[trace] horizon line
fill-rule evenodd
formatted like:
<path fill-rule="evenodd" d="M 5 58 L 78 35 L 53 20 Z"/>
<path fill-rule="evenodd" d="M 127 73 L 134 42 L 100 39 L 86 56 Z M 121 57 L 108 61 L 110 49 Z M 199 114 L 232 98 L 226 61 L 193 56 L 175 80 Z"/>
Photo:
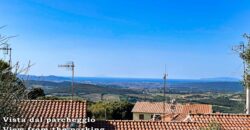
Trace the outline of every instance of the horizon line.
<path fill-rule="evenodd" d="M 107 76 L 76 76 L 73 78 L 107 78 L 122 79 L 143 79 L 158 80 L 163 80 L 163 78 L 155 78 L 145 77 L 147 78 L 143 77 L 123 77 Z M 231 77 L 209 77 L 205 78 L 169 78 L 166 80 L 221 80 L 219 79 L 224 80 L 222 79 L 227 80 L 236 80 L 241 81 L 241 78 Z M 55 77 L 70 78 L 71 78 L 71 76 L 67 76 L 55 75 L 39 75 L 41 76 L 30 74 L 31 75 L 26 75 L 20 74 L 23 76 L 29 76 L 44 77 L 54 76 Z"/>

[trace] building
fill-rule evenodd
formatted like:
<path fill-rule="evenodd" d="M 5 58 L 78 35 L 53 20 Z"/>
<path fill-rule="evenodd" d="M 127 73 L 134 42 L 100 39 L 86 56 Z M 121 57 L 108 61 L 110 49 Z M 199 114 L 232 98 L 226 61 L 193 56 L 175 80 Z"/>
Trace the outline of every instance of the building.
<path fill-rule="evenodd" d="M 187 116 L 189 114 L 205 114 L 212 113 L 212 105 L 202 104 L 183 104 L 185 105 L 179 104 L 174 104 L 176 105 L 169 104 L 165 104 L 162 102 L 137 102 L 132 110 L 133 116 L 133 120 L 155 120 L 153 119 L 168 121 L 177 121 L 181 120 Z M 165 110 L 164 111 L 164 106 L 165 106 Z"/>
<path fill-rule="evenodd" d="M 179 112 L 180 114 L 176 113 L 165 114 L 162 118 L 168 118 L 172 117 L 171 120 L 166 121 L 152 120 L 107 120 L 82 123 L 75 124 L 75 122 L 51 122 L 41 121 L 35 122 L 13 123 L 6 123 L 13 128 L 18 128 L 22 127 L 26 128 L 30 127 L 39 129 L 46 128 L 46 130 L 56 130 L 54 128 L 61 128 L 61 130 L 125 130 L 196 130 L 216 128 L 228 130 L 250 130 L 250 115 L 244 114 L 221 114 L 223 113 L 203 114 L 212 112 L 211 105 L 193 104 L 180 105 L 180 103 L 176 108 L 176 112 Z M 22 118 L 28 119 L 29 118 L 46 119 L 50 119 L 54 118 L 57 119 L 64 118 L 77 119 L 85 118 L 87 110 L 86 101 L 62 100 L 29 100 L 25 101 L 22 101 L 20 107 L 20 112 L 23 113 Z M 136 107 L 141 103 L 138 102 Z M 142 110 L 147 111 L 144 107 Z M 158 111 L 160 115 L 160 107 Z M 150 109 L 153 107 L 149 105 Z M 187 114 L 181 114 L 181 113 L 189 113 Z M 136 108 L 136 110 L 140 108 Z"/>

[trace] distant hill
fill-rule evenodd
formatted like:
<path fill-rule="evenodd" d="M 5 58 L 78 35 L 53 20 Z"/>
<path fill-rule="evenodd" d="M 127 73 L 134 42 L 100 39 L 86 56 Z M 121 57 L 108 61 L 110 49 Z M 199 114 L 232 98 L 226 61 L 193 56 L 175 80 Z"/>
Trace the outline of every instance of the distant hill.
<path fill-rule="evenodd" d="M 75 77 L 75 81 L 78 82 L 85 82 L 94 83 L 98 83 L 119 82 L 162 82 L 162 79 L 158 79 L 142 78 L 121 78 L 103 77 Z M 228 81 L 233 82 L 231 81 L 238 82 L 240 81 L 240 79 L 229 77 L 216 77 L 214 78 L 210 78 L 192 79 L 168 79 L 168 81 L 173 82 L 223 82 Z M 71 81 L 71 77 L 67 77 L 51 75 L 47 76 L 42 76 L 28 75 L 30 76 L 24 75 L 19 75 L 20 78 L 31 80 L 46 81 L 60 82 L 65 81 Z"/>
<path fill-rule="evenodd" d="M 211 81 L 240 81 L 240 79 L 229 77 L 217 77 L 215 78 L 203 78 L 200 80 Z"/>
<path fill-rule="evenodd" d="M 127 94 L 136 94 L 141 93 L 141 92 L 134 90 L 125 88 L 113 87 L 112 86 L 108 87 L 95 85 L 89 84 L 79 83 L 75 83 L 74 86 L 74 92 L 80 94 L 89 94 L 93 93 L 106 94 L 116 94 L 120 95 Z M 71 93 L 71 82 L 66 81 L 60 82 L 43 81 L 39 81 L 31 80 L 27 82 L 26 83 L 29 88 L 32 87 L 40 87 L 44 89 L 46 94 L 48 95 L 53 94 L 59 94 L 57 95 L 67 94 Z"/>
<path fill-rule="evenodd" d="M 48 81 L 57 82 L 68 81 L 72 79 L 69 77 L 56 76 L 52 75 L 46 76 L 42 76 L 28 75 L 29 76 L 25 75 L 19 75 L 19 77 L 26 80 L 26 79 L 30 80 L 39 81 Z"/>
<path fill-rule="evenodd" d="M 243 91 L 243 89 L 242 84 L 241 84 L 239 79 L 232 78 L 226 77 L 221 77 L 219 78 L 210 78 L 194 80 L 176 79 L 171 79 L 167 80 L 167 87 L 171 89 L 172 91 L 195 92 L 205 92 L 209 91 L 216 92 L 239 92 Z M 103 88 L 101 87 L 107 87 L 112 88 L 112 92 L 119 93 L 118 91 L 121 91 L 120 88 L 131 88 L 129 89 L 130 91 L 132 87 L 132 90 L 136 89 L 149 88 L 162 88 L 163 84 L 163 80 L 161 79 L 151 79 L 129 78 L 109 78 L 89 77 L 76 77 L 75 80 L 77 83 L 77 85 L 81 86 L 88 89 L 93 92 L 94 90 L 98 91 L 102 91 Z M 68 86 L 70 85 L 71 77 L 49 76 L 29 76 L 29 77 L 22 75 L 18 76 L 26 79 L 28 78 L 33 83 L 41 84 L 45 84 L 45 86 L 54 86 L 54 87 L 49 87 L 53 90 L 56 85 L 57 86 Z M 105 93 L 106 91 L 107 90 L 103 90 Z"/>
<path fill-rule="evenodd" d="M 201 92 L 242 92 L 244 88 L 240 82 L 230 81 L 215 81 L 211 82 L 195 82 L 177 83 L 170 83 L 169 86 L 172 90 L 183 91 Z"/>

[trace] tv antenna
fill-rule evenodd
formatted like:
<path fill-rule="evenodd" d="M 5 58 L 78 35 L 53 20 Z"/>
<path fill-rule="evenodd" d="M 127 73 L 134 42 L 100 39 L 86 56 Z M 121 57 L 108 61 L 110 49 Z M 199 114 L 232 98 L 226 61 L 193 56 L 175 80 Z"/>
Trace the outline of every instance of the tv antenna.
<path fill-rule="evenodd" d="M 8 61 L 10 68 L 11 66 L 12 57 L 11 59 L 12 56 L 11 53 L 12 53 L 12 49 L 9 44 L 5 43 L 1 44 L 3 47 L 0 48 L 0 50 L 3 50 L 3 54 L 5 55 L 9 55 L 9 59 Z"/>
<path fill-rule="evenodd" d="M 72 96 L 72 100 L 73 100 L 74 92 L 74 70 L 75 66 L 73 61 L 65 64 L 59 65 L 58 66 L 58 67 L 62 67 L 66 68 L 71 71 L 72 71 L 72 85 L 71 83 L 72 87 L 71 85 L 72 89 L 71 87 Z"/>

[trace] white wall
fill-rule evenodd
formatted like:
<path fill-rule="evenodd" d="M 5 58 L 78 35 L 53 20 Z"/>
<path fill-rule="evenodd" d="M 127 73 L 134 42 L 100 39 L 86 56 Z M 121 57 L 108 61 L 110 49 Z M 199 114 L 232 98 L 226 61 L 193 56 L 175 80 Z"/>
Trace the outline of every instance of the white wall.
<path fill-rule="evenodd" d="M 150 113 L 133 113 L 133 120 L 140 120 L 139 117 L 140 114 L 143 114 L 144 116 L 144 120 L 150 120 L 151 119 L 151 115 L 154 115 Z"/>

